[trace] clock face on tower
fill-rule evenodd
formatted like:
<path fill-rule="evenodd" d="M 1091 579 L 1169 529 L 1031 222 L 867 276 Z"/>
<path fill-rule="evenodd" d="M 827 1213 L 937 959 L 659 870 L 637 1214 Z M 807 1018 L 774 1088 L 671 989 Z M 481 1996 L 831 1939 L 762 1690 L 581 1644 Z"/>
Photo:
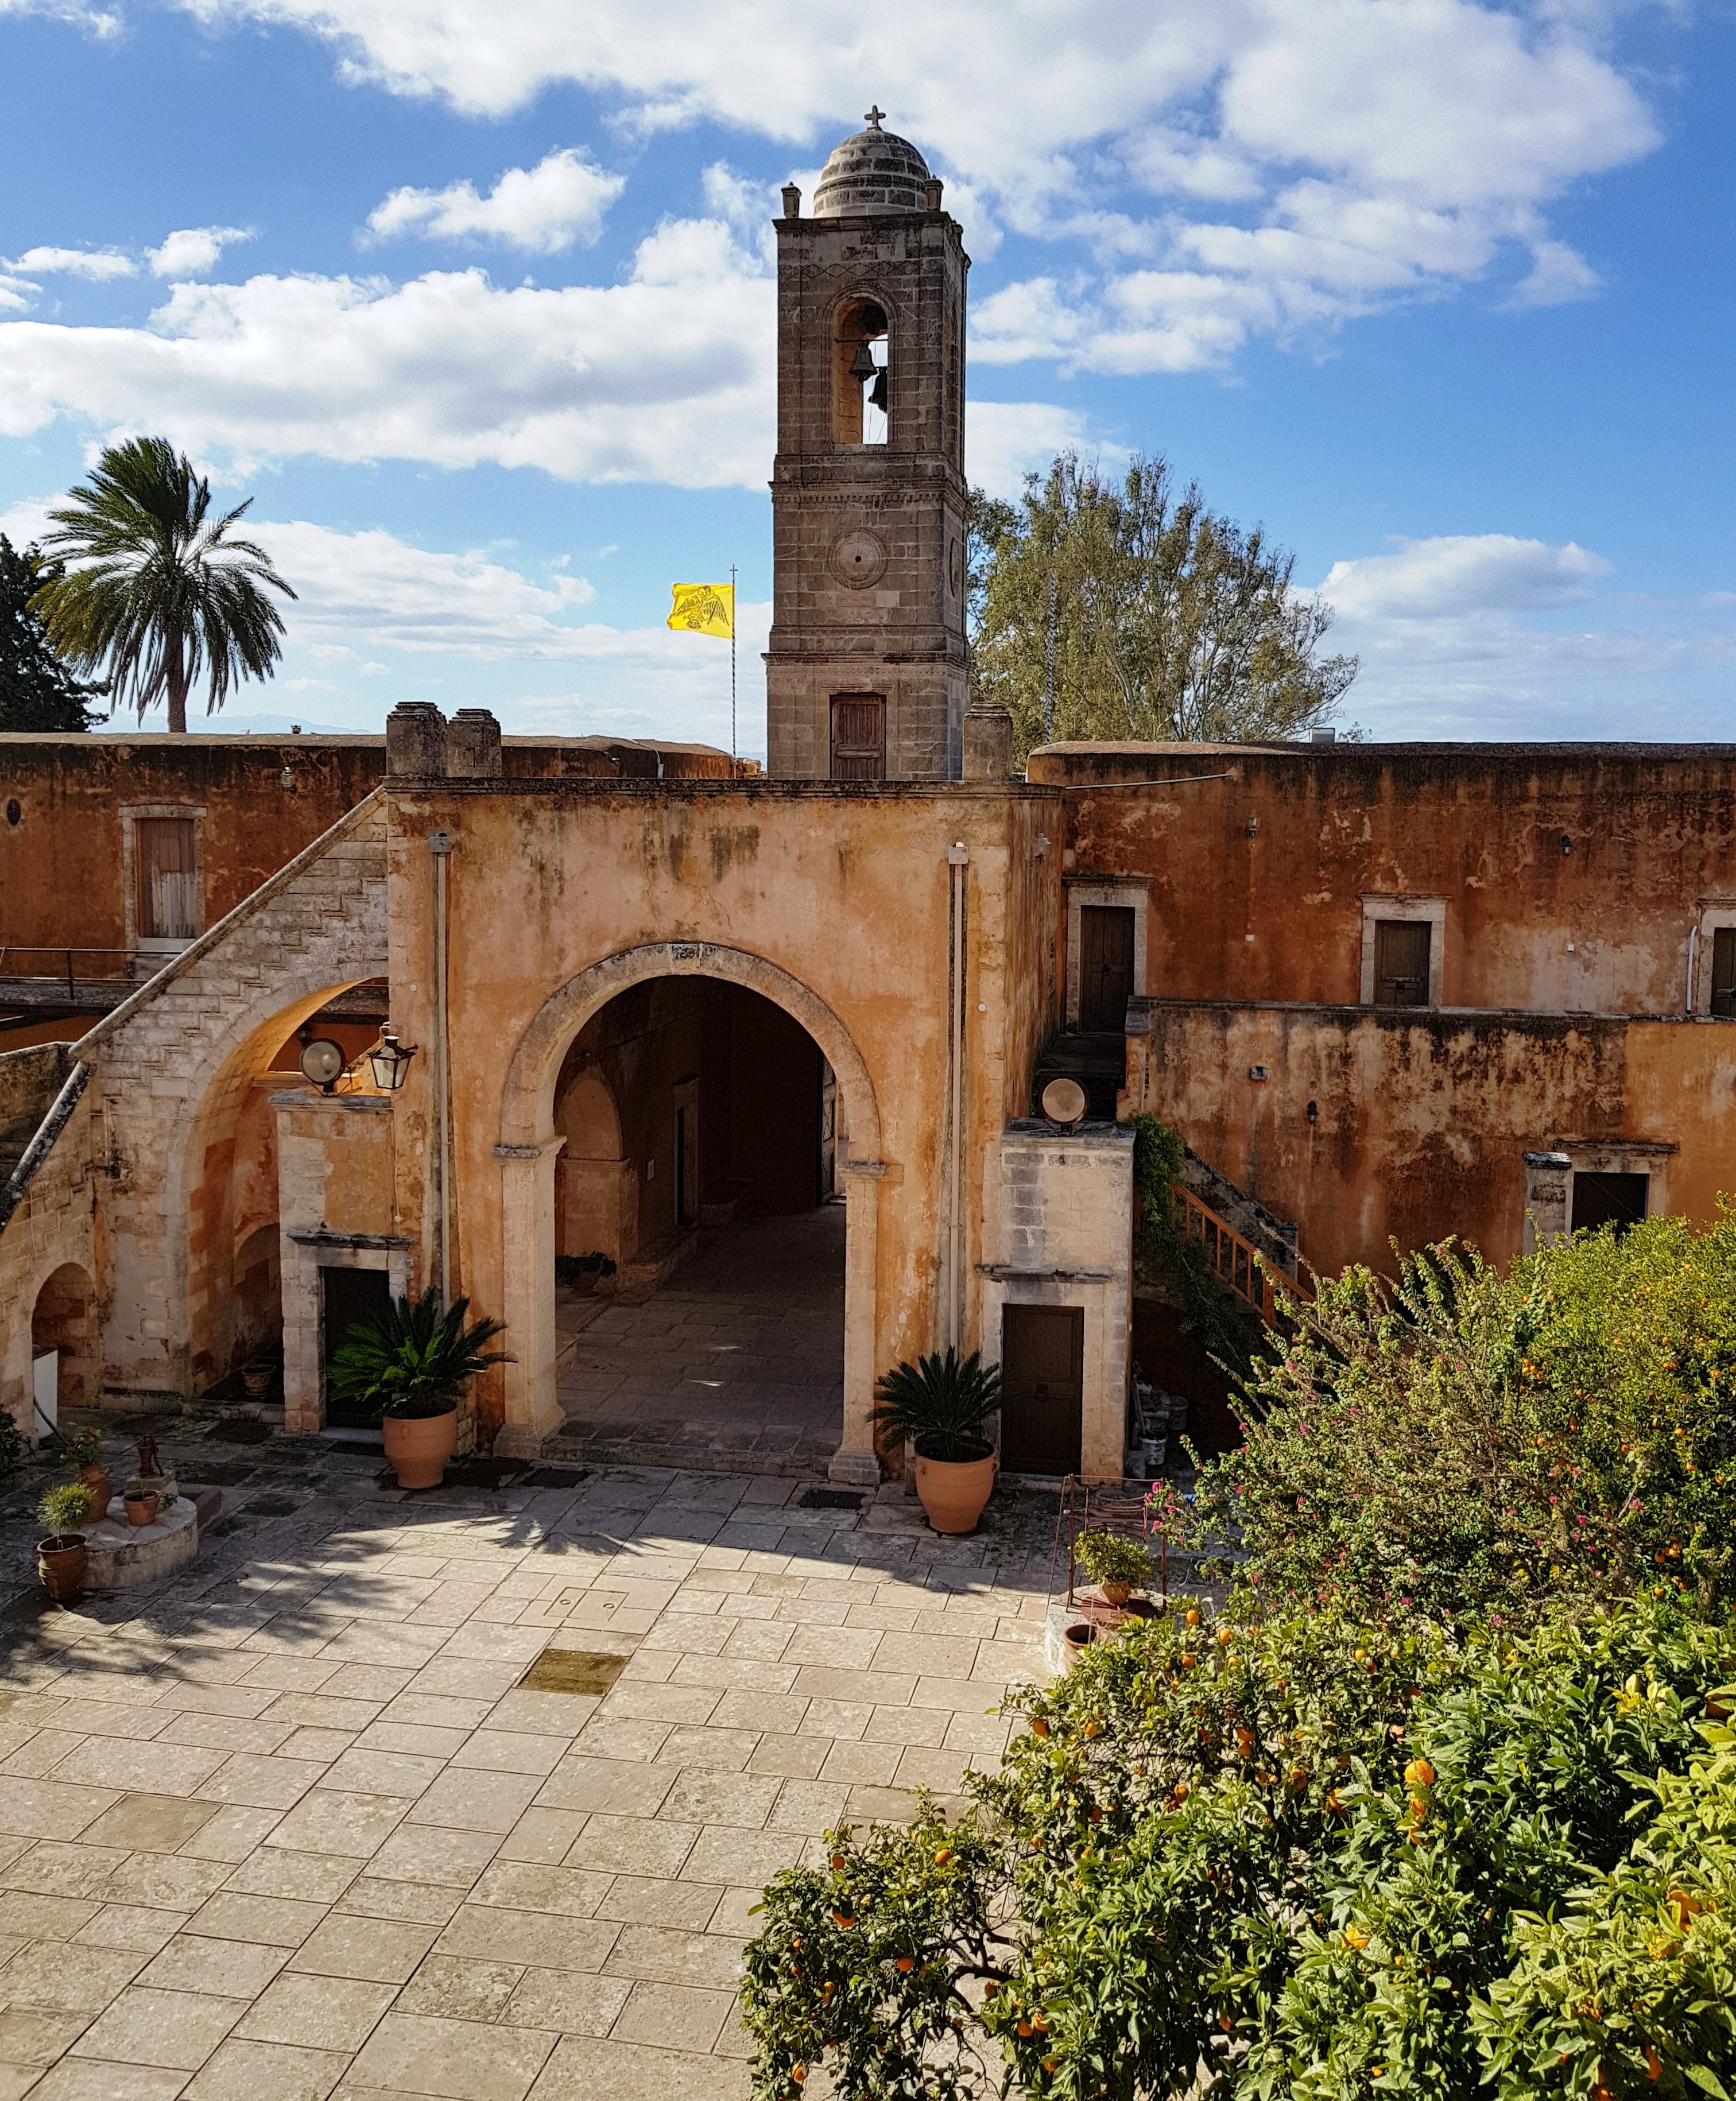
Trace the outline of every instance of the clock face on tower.
<path fill-rule="evenodd" d="M 888 557 L 886 545 L 873 531 L 862 527 L 844 533 L 833 543 L 828 564 L 836 580 L 850 588 L 864 588 L 878 582 L 886 569 Z"/>

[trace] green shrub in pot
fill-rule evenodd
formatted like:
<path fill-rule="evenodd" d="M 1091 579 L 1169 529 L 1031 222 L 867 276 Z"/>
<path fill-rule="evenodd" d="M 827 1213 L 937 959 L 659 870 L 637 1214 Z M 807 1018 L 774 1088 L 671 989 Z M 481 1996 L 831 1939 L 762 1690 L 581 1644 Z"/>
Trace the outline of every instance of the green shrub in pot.
<path fill-rule="evenodd" d="M 1123 1605 L 1134 1590 L 1146 1588 L 1152 1578 L 1151 1553 L 1143 1542 L 1123 1533 L 1100 1528 L 1087 1530 L 1076 1542 L 1074 1553 L 1075 1566 L 1100 1589 L 1107 1603 Z"/>
<path fill-rule="evenodd" d="M 982 1366 L 978 1351 L 961 1360 L 951 1347 L 919 1359 L 915 1366 L 903 1361 L 877 1382 L 878 1401 L 870 1418 L 884 1437 L 915 1445 L 917 1490 L 931 1523 L 941 1533 L 956 1535 L 973 1530 L 992 1488 L 996 1462 L 985 1426 L 1002 1405 L 999 1368 Z"/>
<path fill-rule="evenodd" d="M 383 1425 L 388 1453 L 404 1488 L 436 1486 L 454 1445 L 457 1404 L 464 1385 L 483 1369 L 512 1360 L 503 1353 L 488 1351 L 485 1345 L 503 1332 L 503 1324 L 485 1317 L 465 1326 L 470 1302 L 460 1297 L 442 1314 L 432 1287 L 413 1304 L 406 1294 L 392 1300 L 382 1313 L 353 1325 L 334 1357 L 329 1377 L 334 1396 L 364 1407 Z M 427 1431 L 410 1431 L 408 1425 L 439 1425 Z"/>

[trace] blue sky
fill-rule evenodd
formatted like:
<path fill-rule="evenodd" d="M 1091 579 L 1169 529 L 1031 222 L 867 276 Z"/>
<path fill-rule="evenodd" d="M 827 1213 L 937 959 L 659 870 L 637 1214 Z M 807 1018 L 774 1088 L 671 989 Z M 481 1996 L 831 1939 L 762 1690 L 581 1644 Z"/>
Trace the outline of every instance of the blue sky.
<path fill-rule="evenodd" d="M 877 10 L 617 0 L 141 0 L 0 2 L 0 528 L 25 539 L 105 436 L 161 430 L 253 506 L 259 533 L 300 593 L 279 679 L 231 701 L 232 720 L 375 728 L 397 699 L 494 706 L 509 729 L 728 737 L 728 649 L 662 628 L 669 582 L 742 573 L 742 750 L 764 750 L 760 648 L 768 599 L 772 290 L 766 230 L 781 182 L 804 181 L 874 99 L 942 173 L 973 256 L 969 471 L 1003 493 L 1068 442 L 1114 462 L 1130 448 L 1162 452 L 1222 511 L 1268 527 L 1339 612 L 1333 641 L 1364 659 L 1344 712 L 1378 736 L 1726 738 L 1736 661 L 1736 534 L 1731 524 L 1732 31 L 1728 12 L 1550 3 L 1497 10 L 1452 0 L 942 1 Z"/>

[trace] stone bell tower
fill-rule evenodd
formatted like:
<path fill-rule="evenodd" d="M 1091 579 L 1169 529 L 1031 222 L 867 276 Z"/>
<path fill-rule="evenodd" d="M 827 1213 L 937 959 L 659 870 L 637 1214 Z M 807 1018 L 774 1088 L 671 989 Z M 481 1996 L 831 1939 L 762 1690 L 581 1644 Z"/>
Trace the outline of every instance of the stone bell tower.
<path fill-rule="evenodd" d="M 775 777 L 852 781 L 947 780 L 960 776 L 967 690 L 964 613 L 965 501 L 963 453 L 967 258 L 959 224 L 941 209 L 941 187 L 910 142 L 884 130 L 875 108 L 866 128 L 831 153 L 805 219 L 798 188 L 786 187 L 778 236 L 778 438 L 773 476 L 774 614 L 767 659 L 768 772 Z"/>

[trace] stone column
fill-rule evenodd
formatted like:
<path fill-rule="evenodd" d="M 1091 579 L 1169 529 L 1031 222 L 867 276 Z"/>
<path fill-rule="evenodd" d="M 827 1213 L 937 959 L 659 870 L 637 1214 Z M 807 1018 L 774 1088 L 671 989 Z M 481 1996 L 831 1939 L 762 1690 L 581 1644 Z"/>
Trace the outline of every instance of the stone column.
<path fill-rule="evenodd" d="M 489 710 L 484 709 L 459 709 L 450 721 L 446 735 L 445 770 L 449 776 L 499 778 L 503 772 L 501 726 Z"/>
<path fill-rule="evenodd" d="M 554 1289 L 554 1188 L 556 1158 L 566 1139 L 558 1133 L 534 1145 L 496 1145 L 492 1150 L 501 1163 L 503 1179 L 503 1269 L 506 1348 L 515 1360 L 503 1367 L 505 1419 L 492 1448 L 496 1457 L 536 1458 L 545 1440 L 561 1426 L 562 1417 L 556 1391 L 556 1335 Z"/>
<path fill-rule="evenodd" d="M 1006 781 L 1012 772 L 1013 723 L 1009 710 L 998 705 L 978 705 L 971 707 L 964 717 L 963 777 L 968 781 Z"/>
<path fill-rule="evenodd" d="M 447 773 L 447 723 L 440 709 L 431 702 L 403 702 L 392 709 L 386 721 L 388 774 L 423 778 Z"/>
<path fill-rule="evenodd" d="M 878 1366 L 877 1274 L 878 1205 L 884 1162 L 850 1160 L 840 1163 L 847 1202 L 843 1432 L 840 1446 L 828 1466 L 828 1479 L 839 1485 L 878 1488 L 881 1474 L 870 1419 Z"/>

